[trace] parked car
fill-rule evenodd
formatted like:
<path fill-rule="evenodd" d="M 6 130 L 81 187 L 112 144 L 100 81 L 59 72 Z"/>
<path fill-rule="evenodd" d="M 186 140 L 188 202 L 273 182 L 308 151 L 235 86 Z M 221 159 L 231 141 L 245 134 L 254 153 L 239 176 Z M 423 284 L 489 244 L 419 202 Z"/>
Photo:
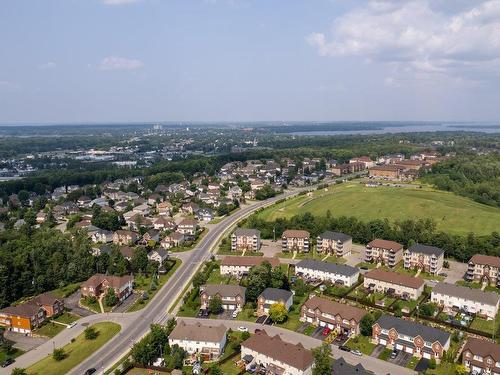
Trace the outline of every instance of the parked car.
<path fill-rule="evenodd" d="M 362 356 L 362 354 L 359 350 L 355 349 L 357 350 L 352 350 L 351 353 L 358 356 Z"/>
<path fill-rule="evenodd" d="M 94 368 L 89 368 L 91 369 L 87 369 L 84 374 L 85 375 L 90 375 L 94 374 L 97 370 Z"/>
<path fill-rule="evenodd" d="M 390 357 L 391 359 L 395 359 L 397 357 L 398 353 L 398 352 L 395 348 L 391 353 Z"/>
<path fill-rule="evenodd" d="M 76 322 L 72 322 L 66 327 L 68 328 L 72 328 L 78 324 Z"/>
<path fill-rule="evenodd" d="M 247 328 L 243 326 L 239 326 L 238 329 L 238 331 L 243 332 L 247 332 L 249 331 L 248 328 Z"/>
<path fill-rule="evenodd" d="M 343 345 L 339 347 L 340 350 L 348 352 L 351 352 L 351 349 L 347 346 Z"/>
<path fill-rule="evenodd" d="M 262 331 L 262 329 L 255 329 L 254 332 L 256 334 Z"/>
<path fill-rule="evenodd" d="M 366 266 L 361 266 L 360 269 L 363 270 L 368 270 L 368 267 Z"/>
<path fill-rule="evenodd" d="M 6 367 L 15 362 L 15 360 L 11 358 L 7 358 L 6 360 L 1 363 L 1 367 L 3 368 Z"/>
<path fill-rule="evenodd" d="M 327 336 L 331 331 L 331 329 L 327 327 L 325 327 L 322 332 L 323 337 L 324 336 Z"/>

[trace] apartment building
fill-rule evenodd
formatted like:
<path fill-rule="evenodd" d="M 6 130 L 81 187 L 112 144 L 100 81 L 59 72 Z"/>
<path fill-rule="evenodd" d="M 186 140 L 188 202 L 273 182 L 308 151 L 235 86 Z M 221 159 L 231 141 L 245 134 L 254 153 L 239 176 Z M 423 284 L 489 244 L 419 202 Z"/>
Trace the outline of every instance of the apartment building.
<path fill-rule="evenodd" d="M 201 309 L 207 309 L 209 306 L 209 301 L 214 297 L 219 297 L 222 301 L 222 308 L 225 310 L 241 310 L 245 304 L 246 298 L 246 288 L 241 286 L 236 285 L 216 284 L 209 284 L 202 286 L 200 295 L 201 305 Z"/>
<path fill-rule="evenodd" d="M 383 345 L 389 348 L 403 351 L 411 354 L 416 357 L 422 357 L 428 359 L 435 358 L 438 362 L 442 357 L 443 353 L 449 349 L 451 335 L 447 332 L 421 324 L 387 315 L 383 315 L 372 325 L 372 341 L 378 345 Z"/>
<path fill-rule="evenodd" d="M 465 277 L 467 281 L 485 283 L 495 286 L 500 286 L 500 257 L 491 256 L 479 254 L 476 254 L 469 260 L 468 267 Z"/>
<path fill-rule="evenodd" d="M 257 315 L 260 316 L 264 315 L 269 314 L 269 308 L 274 304 L 279 303 L 283 304 L 288 311 L 293 303 L 293 294 L 291 291 L 277 288 L 266 288 L 257 299 Z"/>
<path fill-rule="evenodd" d="M 241 343 L 241 358 L 246 361 L 250 367 L 253 364 L 259 365 L 265 369 L 267 374 L 296 375 L 311 375 L 314 359 L 311 351 L 304 348 L 300 343 L 296 344 L 292 344 L 282 340 L 279 335 L 269 336 L 263 329 L 253 335 L 248 339 Z"/>
<path fill-rule="evenodd" d="M 393 267 L 400 262 L 403 258 L 403 245 L 398 243 L 394 241 L 385 240 L 381 239 L 375 239 L 367 244 L 365 250 L 365 254 L 364 258 L 365 262 L 375 263 L 379 263 L 388 267 Z"/>
<path fill-rule="evenodd" d="M 82 283 L 80 289 L 82 297 L 92 296 L 97 298 L 101 295 L 107 292 L 108 289 L 112 288 L 120 302 L 124 300 L 133 293 L 133 276 L 129 275 L 121 276 L 115 276 L 100 274 L 95 274 L 86 281 Z"/>
<path fill-rule="evenodd" d="M 314 296 L 308 300 L 302 305 L 301 310 L 300 321 L 307 322 L 322 327 L 327 327 L 338 332 L 350 336 L 360 334 L 360 322 L 367 312 L 362 309 L 342 303 L 337 302 Z"/>
<path fill-rule="evenodd" d="M 369 176 L 371 177 L 378 178 L 382 178 L 395 180 L 400 179 L 401 176 L 404 169 L 405 168 L 395 165 L 383 165 L 379 166 L 375 166 L 370 168 L 369 171 Z"/>
<path fill-rule="evenodd" d="M 431 295 L 431 301 L 444 308 L 445 312 L 464 310 L 488 319 L 495 319 L 498 312 L 500 301 L 500 296 L 494 292 L 488 292 L 477 289 L 440 282 L 433 289 Z"/>
<path fill-rule="evenodd" d="M 360 272 L 358 268 L 346 265 L 324 262 L 311 259 L 304 259 L 295 264 L 295 274 L 309 281 L 313 281 L 317 280 L 340 284 L 341 285 L 349 287 L 356 283 L 358 280 Z"/>
<path fill-rule="evenodd" d="M 249 272 L 252 267 L 260 265 L 265 262 L 269 263 L 273 268 L 281 264 L 278 258 L 261 257 L 253 256 L 227 256 L 222 259 L 220 266 L 220 275 L 227 275 L 240 276 Z"/>
<path fill-rule="evenodd" d="M 374 269 L 368 272 L 364 275 L 364 287 L 368 290 L 397 296 L 405 300 L 411 299 L 412 300 L 417 300 L 423 292 L 425 283 L 423 279 L 401 274 L 395 272 L 387 271 L 377 268 L 379 269 Z"/>
<path fill-rule="evenodd" d="M 255 229 L 237 228 L 231 236 L 231 251 L 258 251 L 261 245 L 260 232 L 259 230 Z"/>
<path fill-rule="evenodd" d="M 444 259 L 444 250 L 438 247 L 419 244 L 415 244 L 403 252 L 404 268 L 419 269 L 424 272 L 435 275 L 440 273 L 442 271 Z"/>
<path fill-rule="evenodd" d="M 500 345 L 496 343 L 481 339 L 469 337 L 462 351 L 462 364 L 472 373 L 479 374 L 496 375 L 500 374 Z"/>
<path fill-rule="evenodd" d="M 325 231 L 317 237 L 317 251 L 326 254 L 328 254 L 339 257 L 346 256 L 351 254 L 352 244 L 352 237 L 343 233 L 339 232 L 329 231 Z"/>
<path fill-rule="evenodd" d="M 180 321 L 169 335 L 169 346 L 177 345 L 191 355 L 196 354 L 200 355 L 203 360 L 208 361 L 216 360 L 223 353 L 227 340 L 227 333 L 228 329 L 223 325 L 201 325 L 199 322 L 194 324 L 187 324 L 183 321 Z"/>
<path fill-rule="evenodd" d="M 282 252 L 292 252 L 296 251 L 301 252 L 308 252 L 310 248 L 310 235 L 308 231 L 302 230 L 285 230 L 282 235 Z"/>

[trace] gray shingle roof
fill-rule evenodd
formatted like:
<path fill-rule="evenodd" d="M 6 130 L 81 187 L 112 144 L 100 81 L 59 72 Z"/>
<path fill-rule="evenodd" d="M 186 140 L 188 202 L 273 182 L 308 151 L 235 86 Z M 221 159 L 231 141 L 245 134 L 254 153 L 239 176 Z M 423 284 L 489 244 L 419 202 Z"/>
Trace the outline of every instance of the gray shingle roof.
<path fill-rule="evenodd" d="M 450 333 L 421 324 L 387 315 L 383 315 L 374 323 L 379 325 L 381 328 L 389 330 L 389 329 L 394 328 L 398 333 L 412 337 L 421 336 L 423 340 L 433 343 L 437 341 L 443 346 L 447 343 L 450 337 Z"/>
<path fill-rule="evenodd" d="M 335 361 L 332 367 L 332 374 L 337 375 L 373 375 L 374 373 L 365 369 L 361 364 L 355 366 L 347 363 L 343 357 L 341 357 Z"/>
<path fill-rule="evenodd" d="M 421 253 L 423 254 L 430 255 L 434 254 L 438 257 L 444 254 L 444 250 L 440 248 L 434 246 L 430 246 L 421 244 L 413 244 L 408 250 L 411 252 Z"/>
<path fill-rule="evenodd" d="M 260 236 L 260 231 L 256 229 L 238 228 L 233 233 L 237 236 L 252 236 L 257 235 L 255 236 Z"/>
<path fill-rule="evenodd" d="M 359 269 L 351 266 L 332 263 L 325 262 L 309 259 L 304 259 L 296 264 L 296 267 L 300 267 L 305 268 L 322 271 L 325 272 L 347 276 L 352 276 L 359 273 Z"/>
<path fill-rule="evenodd" d="M 463 298 L 472 302 L 478 302 L 489 305 L 496 305 L 499 303 L 500 297 L 497 293 L 493 292 L 489 292 L 483 291 L 479 289 L 474 289 L 467 287 L 442 282 L 438 282 L 431 292 L 434 293 L 438 293 L 455 297 Z"/>
<path fill-rule="evenodd" d="M 329 239 L 337 241 L 346 242 L 353 239 L 352 238 L 352 237 L 346 234 L 339 232 L 330 231 L 326 231 L 322 233 L 318 236 L 318 237 L 322 239 L 325 238 L 325 239 Z"/>
<path fill-rule="evenodd" d="M 287 290 L 275 288 L 267 288 L 262 292 L 261 296 L 265 298 L 267 300 L 274 301 L 278 301 L 282 300 L 286 302 L 289 298 L 293 296 L 292 292 Z"/>

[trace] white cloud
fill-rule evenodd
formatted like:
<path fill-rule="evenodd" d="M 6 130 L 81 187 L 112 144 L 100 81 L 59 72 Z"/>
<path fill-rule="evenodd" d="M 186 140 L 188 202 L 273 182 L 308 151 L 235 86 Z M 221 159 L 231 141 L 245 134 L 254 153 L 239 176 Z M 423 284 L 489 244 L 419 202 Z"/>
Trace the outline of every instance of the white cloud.
<path fill-rule="evenodd" d="M 106 5 L 116 6 L 130 4 L 135 3 L 140 1 L 142 0 L 102 0 L 102 3 Z"/>
<path fill-rule="evenodd" d="M 142 61 L 135 59 L 128 59 L 114 56 L 112 57 L 105 57 L 101 62 L 99 66 L 100 70 L 133 70 L 142 68 L 144 64 Z"/>
<path fill-rule="evenodd" d="M 38 69 L 42 70 L 46 70 L 55 68 L 56 67 L 56 63 L 52 62 L 49 62 L 42 64 L 38 66 Z"/>
<path fill-rule="evenodd" d="M 306 39 L 309 44 L 315 47 L 321 56 L 357 56 L 369 61 L 396 64 L 401 71 L 412 72 L 420 72 L 428 74 L 465 75 L 471 72 L 492 71 L 492 67 L 496 67 L 496 73 L 500 73 L 498 62 L 500 58 L 500 0 L 493 0 L 470 2 L 470 8 L 445 12 L 434 8 L 431 0 L 391 1 L 387 0 L 381 1 L 371 0 L 365 5 L 352 10 L 335 19 L 330 34 L 319 32 L 312 33 Z"/>

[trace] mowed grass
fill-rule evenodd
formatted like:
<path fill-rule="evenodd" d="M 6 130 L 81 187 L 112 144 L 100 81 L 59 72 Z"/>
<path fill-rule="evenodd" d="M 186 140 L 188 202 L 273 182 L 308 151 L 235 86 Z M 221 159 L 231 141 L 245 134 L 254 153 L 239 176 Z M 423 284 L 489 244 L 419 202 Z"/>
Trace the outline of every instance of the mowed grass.
<path fill-rule="evenodd" d="M 325 215 L 329 209 L 333 216 L 354 216 L 365 221 L 374 219 L 387 218 L 392 221 L 406 219 L 431 218 L 436 222 L 438 230 L 453 234 L 461 234 L 473 232 L 479 235 L 488 234 L 498 229 L 498 224 L 500 220 L 500 209 L 477 203 L 467 198 L 447 192 L 435 190 L 427 187 L 420 188 L 410 187 L 392 187 L 382 186 L 369 188 L 359 183 L 346 183 L 329 187 L 328 191 L 320 190 L 313 192 L 311 197 L 304 195 L 290 199 L 261 211 L 258 215 L 265 220 L 273 220 L 280 217 L 290 218 L 295 215 L 307 212 L 317 215 Z"/>
<path fill-rule="evenodd" d="M 36 363 L 27 369 L 27 373 L 30 375 L 46 375 L 44 374 L 59 375 L 66 374 L 70 370 L 95 352 L 119 332 L 121 328 L 119 324 L 108 322 L 101 323 L 98 323 L 92 326 L 100 333 L 97 338 L 93 340 L 86 340 L 83 332 L 78 336 L 75 341 L 63 347 L 67 357 L 60 361 L 55 361 L 51 355 Z"/>

